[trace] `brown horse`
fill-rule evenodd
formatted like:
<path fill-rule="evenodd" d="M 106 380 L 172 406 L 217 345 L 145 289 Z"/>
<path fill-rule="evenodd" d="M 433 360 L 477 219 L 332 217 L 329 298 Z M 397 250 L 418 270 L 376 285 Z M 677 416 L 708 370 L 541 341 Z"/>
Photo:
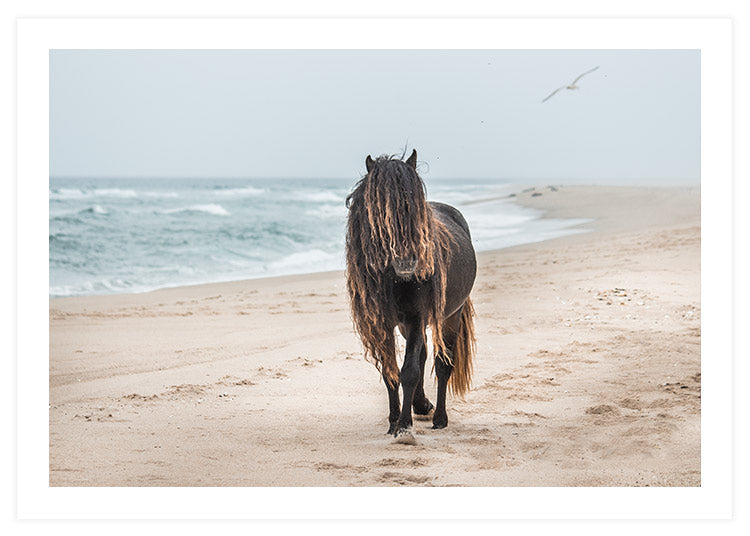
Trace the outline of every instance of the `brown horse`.
<path fill-rule="evenodd" d="M 384 378 L 389 398 L 389 433 L 405 442 L 412 442 L 412 407 L 417 415 L 428 415 L 434 407 L 426 397 L 423 386 L 426 357 L 426 328 L 431 327 L 434 352 L 434 365 L 438 382 L 437 404 L 433 416 L 433 429 L 447 427 L 446 392 L 448 386 L 453 394 L 462 396 L 469 390 L 475 346 L 472 305 L 469 296 L 476 276 L 476 259 L 467 223 L 459 211 L 447 204 L 426 202 L 424 185 L 416 170 L 416 150 L 405 162 L 398 158 L 382 156 L 374 160 L 368 155 L 366 161 L 367 174 L 359 181 L 347 199 L 349 212 L 346 244 L 347 282 L 354 325 L 363 343 L 367 359 L 373 362 Z M 396 355 L 395 330 L 397 326 L 406 341 L 405 357 L 399 373 Z M 399 383 L 403 391 L 403 406 L 399 399 Z"/>

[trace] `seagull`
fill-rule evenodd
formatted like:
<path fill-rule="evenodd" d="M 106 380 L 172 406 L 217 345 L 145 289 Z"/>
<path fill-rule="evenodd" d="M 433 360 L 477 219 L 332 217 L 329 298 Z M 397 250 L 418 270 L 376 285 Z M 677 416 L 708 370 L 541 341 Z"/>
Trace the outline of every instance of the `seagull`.
<path fill-rule="evenodd" d="M 574 90 L 580 88 L 576 84 L 581 78 L 590 73 L 600 68 L 597 66 L 581 74 L 576 78 L 570 84 L 566 86 L 565 85 L 560 87 L 555 90 L 549 95 L 540 102 L 544 103 L 545 102 L 561 90 L 564 89 Z"/>

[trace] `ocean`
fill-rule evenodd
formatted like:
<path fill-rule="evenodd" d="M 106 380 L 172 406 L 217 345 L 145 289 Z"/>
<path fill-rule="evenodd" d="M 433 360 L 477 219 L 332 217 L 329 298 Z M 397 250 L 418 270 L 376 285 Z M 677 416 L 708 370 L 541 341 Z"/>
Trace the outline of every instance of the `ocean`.
<path fill-rule="evenodd" d="M 143 179 L 97 179 L 51 178 L 49 193 L 49 296 L 55 297 L 140 292 L 166 287 L 342 269 L 344 265 L 344 249 L 346 214 L 345 199 L 357 181 L 350 179 Z M 501 199 L 513 190 L 512 182 L 487 180 L 426 180 L 428 199 L 452 204 L 462 211 L 470 226 L 476 251 L 497 249 L 583 231 L 574 227 L 587 220 L 541 218 L 541 212 Z"/>

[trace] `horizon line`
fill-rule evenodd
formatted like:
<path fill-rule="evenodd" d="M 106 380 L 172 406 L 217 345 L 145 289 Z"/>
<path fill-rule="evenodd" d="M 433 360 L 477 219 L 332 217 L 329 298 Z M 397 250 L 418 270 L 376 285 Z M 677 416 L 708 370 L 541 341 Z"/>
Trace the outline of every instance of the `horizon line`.
<path fill-rule="evenodd" d="M 111 180 L 226 180 L 355 180 L 360 180 L 364 175 L 358 177 L 326 176 L 222 176 L 200 175 L 58 175 L 49 175 L 49 180 L 64 180 L 69 179 L 92 180 L 104 179 Z M 672 181 L 701 182 L 701 177 L 674 176 L 666 177 L 648 177 L 644 176 L 636 177 L 599 178 L 579 177 L 514 177 L 470 176 L 444 176 L 426 177 L 422 176 L 422 180 L 490 180 L 523 182 L 540 181 L 553 181 L 559 183 L 569 181 L 647 181 L 651 180 L 660 181 Z"/>

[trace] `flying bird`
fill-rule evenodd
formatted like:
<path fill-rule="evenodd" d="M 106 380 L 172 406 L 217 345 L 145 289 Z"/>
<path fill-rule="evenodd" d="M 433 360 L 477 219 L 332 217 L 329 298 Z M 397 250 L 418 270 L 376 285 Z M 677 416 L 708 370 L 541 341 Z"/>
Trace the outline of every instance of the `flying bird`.
<path fill-rule="evenodd" d="M 575 90 L 580 88 L 576 84 L 581 78 L 590 73 L 600 68 L 597 66 L 581 74 L 576 78 L 568 85 L 564 85 L 560 87 L 555 90 L 549 95 L 544 99 L 540 102 L 544 103 L 561 90 L 564 89 Z"/>

